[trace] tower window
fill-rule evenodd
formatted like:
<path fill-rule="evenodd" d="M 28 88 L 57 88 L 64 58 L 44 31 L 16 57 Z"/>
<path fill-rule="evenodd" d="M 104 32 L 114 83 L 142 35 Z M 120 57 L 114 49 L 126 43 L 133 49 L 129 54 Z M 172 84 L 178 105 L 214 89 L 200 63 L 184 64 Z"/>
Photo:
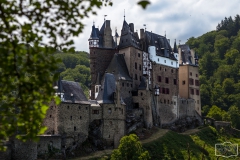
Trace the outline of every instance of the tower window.
<path fill-rule="evenodd" d="M 76 126 L 74 126 L 74 131 L 76 131 Z"/>
<path fill-rule="evenodd" d="M 113 113 L 112 112 L 111 108 L 108 109 L 109 114 Z"/>
<path fill-rule="evenodd" d="M 158 76 L 158 82 L 161 82 L 161 76 Z"/>
<path fill-rule="evenodd" d="M 185 81 L 186 80 L 182 81 L 182 84 L 185 85 Z"/>
<path fill-rule="evenodd" d="M 168 85 L 169 81 L 168 77 L 165 77 L 165 83 L 167 83 Z"/>
<path fill-rule="evenodd" d="M 135 69 L 137 69 L 137 63 L 135 61 Z"/>

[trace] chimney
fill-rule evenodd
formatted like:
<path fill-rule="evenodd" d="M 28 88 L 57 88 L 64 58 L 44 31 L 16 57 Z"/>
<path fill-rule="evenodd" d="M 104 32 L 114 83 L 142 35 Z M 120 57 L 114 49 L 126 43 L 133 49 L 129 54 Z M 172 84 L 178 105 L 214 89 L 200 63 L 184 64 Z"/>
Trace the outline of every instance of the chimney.
<path fill-rule="evenodd" d="M 129 25 L 131 31 L 134 32 L 134 25 L 135 24 L 131 23 Z"/>
<path fill-rule="evenodd" d="M 106 20 L 105 23 L 105 28 L 110 28 L 110 20 Z"/>
<path fill-rule="evenodd" d="M 140 29 L 140 39 L 143 39 L 144 37 L 144 29 Z"/>

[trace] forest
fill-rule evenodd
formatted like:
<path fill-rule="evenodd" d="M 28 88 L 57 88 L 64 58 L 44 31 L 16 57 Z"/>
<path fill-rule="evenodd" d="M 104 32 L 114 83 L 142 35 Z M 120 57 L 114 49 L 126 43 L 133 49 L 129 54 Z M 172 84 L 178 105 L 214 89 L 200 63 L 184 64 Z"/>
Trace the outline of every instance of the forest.
<path fill-rule="evenodd" d="M 199 63 L 200 81 L 201 85 L 200 86 L 202 109 L 202 115 L 213 118 L 217 120 L 231 121 L 233 126 L 240 129 L 240 52 L 240 16 L 236 15 L 233 19 L 230 15 L 230 17 L 224 19 L 217 25 L 216 30 L 208 32 L 197 38 L 191 37 L 186 43 L 199 54 Z"/>
<path fill-rule="evenodd" d="M 89 55 L 87 52 L 81 51 L 75 51 L 71 53 L 64 52 L 58 51 L 58 52 L 54 54 L 54 57 L 58 59 L 60 59 L 60 61 L 58 64 L 58 68 L 57 72 L 61 73 L 60 74 L 61 79 L 71 81 L 79 82 L 84 92 L 88 99 L 89 92 L 90 78 L 90 64 Z"/>

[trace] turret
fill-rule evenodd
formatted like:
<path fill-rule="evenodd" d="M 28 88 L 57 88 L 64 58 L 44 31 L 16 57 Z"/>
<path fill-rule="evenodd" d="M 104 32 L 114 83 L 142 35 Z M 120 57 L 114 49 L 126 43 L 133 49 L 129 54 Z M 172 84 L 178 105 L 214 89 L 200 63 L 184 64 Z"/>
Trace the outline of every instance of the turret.
<path fill-rule="evenodd" d="M 88 38 L 89 44 L 89 48 L 94 47 L 99 47 L 99 39 L 97 35 L 95 26 L 93 23 L 92 30 L 89 40 Z"/>

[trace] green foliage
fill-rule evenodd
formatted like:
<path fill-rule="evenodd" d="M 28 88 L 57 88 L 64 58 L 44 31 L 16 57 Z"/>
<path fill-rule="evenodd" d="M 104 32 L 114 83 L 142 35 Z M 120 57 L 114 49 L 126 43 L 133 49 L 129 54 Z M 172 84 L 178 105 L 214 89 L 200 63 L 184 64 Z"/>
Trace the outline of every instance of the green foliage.
<path fill-rule="evenodd" d="M 224 131 L 222 134 L 217 131 L 214 127 L 204 127 L 206 128 L 202 128 L 199 132 L 194 133 L 190 135 L 185 135 L 170 131 L 165 134 L 164 136 L 159 138 L 152 142 L 143 145 L 144 148 L 148 150 L 151 157 L 151 159 L 155 160 L 166 159 L 177 160 L 188 159 L 189 157 L 189 153 L 187 152 L 191 152 L 190 153 L 191 160 L 197 160 L 202 159 L 203 155 L 206 159 L 216 159 L 215 152 L 215 144 L 218 143 L 222 143 L 226 141 L 239 144 L 240 142 L 239 138 L 234 138 L 229 135 L 225 135 Z M 188 150 L 188 146 L 189 144 L 189 148 Z"/>
<path fill-rule="evenodd" d="M 46 128 L 41 125 L 43 119 L 48 108 L 48 104 L 54 97 L 54 91 L 52 86 L 53 82 L 57 80 L 58 76 L 55 72 L 57 68 L 57 61 L 53 55 L 57 49 L 70 48 L 69 50 L 72 51 L 73 37 L 79 35 L 82 31 L 84 26 L 82 22 L 83 18 L 88 16 L 90 13 L 95 14 L 94 8 L 100 8 L 104 5 L 110 5 L 113 3 L 109 1 L 90 0 L 86 1 L 79 0 L 69 1 L 36 0 L 24 1 L 11 0 L 13 1 L 2 0 L 0 4 L 0 50 L 1 54 L 0 65 L 0 83 L 1 87 L 0 98 L 0 150 L 3 149 L 2 144 L 11 137 L 16 137 L 23 140 L 29 139 L 36 139 L 36 135 L 44 133 Z M 65 69 L 63 65 L 59 64 L 61 70 Z M 19 136 L 23 134 L 26 136 Z"/>
<path fill-rule="evenodd" d="M 111 160 L 146 160 L 150 159 L 150 157 L 148 151 L 144 151 L 142 147 L 142 145 L 139 141 L 138 137 L 134 134 L 130 134 L 129 136 L 125 136 L 121 138 L 119 147 L 113 151 L 111 156 Z"/>
<path fill-rule="evenodd" d="M 214 105 L 214 106 L 211 107 L 207 115 L 207 117 L 213 118 L 214 119 L 218 121 L 219 121 L 223 120 L 222 115 L 223 115 L 225 111 L 221 110 L 220 108 Z"/>
<path fill-rule="evenodd" d="M 237 14 L 234 19 L 230 17 L 223 20 L 218 25 L 216 31 L 212 31 L 202 35 L 202 36 L 196 38 L 192 37 L 188 40 L 187 44 L 189 44 L 191 48 L 194 48 L 199 55 L 200 59 L 199 64 L 200 79 L 201 103 L 204 107 L 202 110 L 204 115 L 217 116 L 217 119 L 231 120 L 232 124 L 235 124 L 235 119 L 230 118 L 230 116 L 227 112 L 231 106 L 235 106 L 240 109 L 240 53 L 240 18 Z M 225 112 L 221 114 L 207 114 L 212 111 L 206 106 L 217 106 Z"/>

